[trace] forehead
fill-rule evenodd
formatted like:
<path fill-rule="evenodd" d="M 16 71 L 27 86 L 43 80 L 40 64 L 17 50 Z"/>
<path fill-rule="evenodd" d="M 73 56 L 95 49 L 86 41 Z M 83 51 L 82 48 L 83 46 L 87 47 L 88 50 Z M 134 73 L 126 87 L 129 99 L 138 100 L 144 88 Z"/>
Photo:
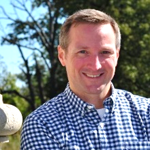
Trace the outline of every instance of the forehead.
<path fill-rule="evenodd" d="M 99 23 L 95 24 L 91 23 L 80 23 L 78 24 L 73 24 L 70 29 L 69 34 L 73 34 L 75 31 L 76 35 L 78 33 L 84 33 L 84 31 L 87 35 L 88 32 L 93 32 L 93 34 L 96 30 L 96 32 L 101 31 L 101 32 L 105 31 L 103 32 L 109 31 L 107 32 L 113 33 L 115 34 L 114 30 L 110 23 Z"/>
<path fill-rule="evenodd" d="M 115 33 L 112 27 L 109 23 L 105 24 L 90 24 L 85 23 L 83 24 L 78 24 L 71 27 L 69 34 L 69 39 L 75 38 L 74 39 L 74 40 L 77 39 L 75 40 L 81 39 L 79 40 L 83 39 L 81 40 L 88 39 L 86 40 L 90 39 L 88 40 L 92 39 L 90 40 L 94 39 L 97 40 L 98 37 L 98 40 L 102 39 L 102 37 L 105 38 L 103 37 L 113 36 L 115 39 Z"/>
<path fill-rule="evenodd" d="M 115 35 L 113 29 L 110 24 L 78 24 L 80 25 L 72 26 L 72 27 L 70 31 L 69 40 L 69 47 L 75 46 L 78 47 L 86 47 L 99 49 L 101 47 L 108 46 L 115 47 Z"/>

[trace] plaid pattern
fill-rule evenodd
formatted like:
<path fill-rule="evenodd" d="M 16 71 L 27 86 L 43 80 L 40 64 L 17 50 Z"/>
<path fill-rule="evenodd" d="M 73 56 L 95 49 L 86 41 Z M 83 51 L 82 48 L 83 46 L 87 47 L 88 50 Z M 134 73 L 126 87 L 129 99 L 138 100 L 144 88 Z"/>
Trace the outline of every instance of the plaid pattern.
<path fill-rule="evenodd" d="M 84 102 L 78 97 L 70 90 L 69 86 L 67 86 L 64 92 L 59 95 L 41 106 L 27 117 L 24 123 L 21 135 L 21 150 L 150 150 L 150 100 L 139 96 L 134 95 L 126 91 L 115 89 L 112 85 L 112 95 L 104 101 L 104 105 L 106 109 L 104 116 L 102 120 L 101 119 L 93 105 L 88 104 Z"/>

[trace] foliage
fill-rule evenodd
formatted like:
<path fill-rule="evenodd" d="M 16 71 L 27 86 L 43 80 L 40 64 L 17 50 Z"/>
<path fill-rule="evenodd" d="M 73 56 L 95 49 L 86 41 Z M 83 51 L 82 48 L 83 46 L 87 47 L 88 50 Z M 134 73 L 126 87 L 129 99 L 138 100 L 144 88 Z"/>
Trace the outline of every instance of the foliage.
<path fill-rule="evenodd" d="M 117 18 L 118 21 L 120 25 L 122 36 L 122 45 L 119 63 L 114 81 L 117 87 L 125 89 L 130 91 L 136 94 L 141 95 L 148 97 L 150 97 L 149 91 L 150 85 L 150 73 L 149 75 L 150 70 L 149 66 L 150 62 L 150 47 L 149 43 L 150 39 L 150 35 L 148 34 L 150 30 L 150 16 L 148 12 L 148 10 L 150 6 L 150 1 L 134 0 L 126 1 L 121 1 L 119 5 L 119 2 L 116 7 L 112 8 L 118 11 L 119 9 L 119 14 Z"/>
<path fill-rule="evenodd" d="M 2 38 L 2 44 L 12 44 L 17 46 L 23 61 L 23 62 L 20 66 L 21 71 L 22 69 L 22 74 L 19 74 L 17 77 L 26 83 L 26 86 L 22 88 L 22 93 L 18 93 L 18 95 L 25 99 L 29 104 L 32 110 L 33 110 L 50 98 L 55 96 L 59 92 L 63 90 L 66 83 L 68 80 L 60 75 L 65 73 L 64 69 L 61 68 L 57 58 L 57 50 L 56 50 L 58 43 L 58 32 L 60 24 L 59 21 L 60 16 L 59 15 L 59 9 L 56 9 L 54 2 L 46 1 L 32 1 L 32 3 L 28 1 L 20 1 L 18 0 L 12 3 L 12 5 L 15 10 L 16 14 L 17 18 L 6 13 L 4 9 L 1 8 L 3 12 L 6 19 L 11 20 L 9 26 L 14 29 Z M 19 18 L 19 14 L 17 14 L 18 10 L 26 13 L 26 18 Z M 27 49 L 31 51 L 31 56 L 25 57 L 24 53 Z M 38 13 L 38 18 L 34 17 L 35 11 L 37 15 Z M 57 77 L 57 82 L 55 81 Z"/>
<path fill-rule="evenodd" d="M 7 79 L 7 91 L 14 89 L 18 92 L 11 92 L 15 98 L 13 98 L 13 104 L 20 108 L 24 116 L 50 98 L 54 96 L 63 90 L 67 82 L 65 70 L 60 65 L 57 58 L 57 53 L 58 35 L 60 27 L 63 21 L 67 16 L 80 9 L 87 8 L 93 8 L 104 11 L 114 17 L 120 25 L 122 36 L 122 41 L 119 61 L 113 82 L 116 87 L 128 90 L 136 94 L 150 97 L 150 91 L 149 93 L 150 85 L 150 43 L 149 45 L 150 37 L 150 16 L 149 12 L 150 4 L 150 0 L 120 0 L 122 1 L 114 0 L 87 0 L 89 1 L 82 0 L 78 1 L 74 0 L 69 1 L 67 0 L 41 0 L 35 1 L 37 0 L 27 1 L 16 0 L 11 4 L 14 8 L 16 16 L 8 15 L 2 7 L 1 8 L 6 19 L 10 20 L 11 22 L 9 26 L 11 30 L 2 38 L 2 44 L 11 44 L 16 45 L 22 58 L 23 62 L 20 66 L 22 73 L 16 76 L 26 84 L 20 89 L 15 87 L 15 77 L 9 74 L 5 79 Z M 10 95 L 5 95 L 5 99 L 8 103 L 12 103 Z M 31 50 L 31 55 L 26 58 L 24 54 L 27 50 Z M 20 12 L 24 12 L 27 17 L 19 17 Z M 19 143 L 15 141 L 12 143 Z M 11 145 L 5 144 L 9 147 Z"/>
<path fill-rule="evenodd" d="M 11 91 L 15 90 L 13 91 L 19 90 L 19 87 L 16 86 L 16 77 L 17 76 L 13 75 L 7 71 L 7 67 L 5 63 L 2 60 L 2 58 L 0 58 L 0 90 L 0 94 L 1 92 L 1 91 L 6 94 L 3 94 L 3 101 L 5 104 L 7 103 L 15 106 L 21 111 L 23 116 L 27 116 L 30 112 L 31 111 L 27 111 L 29 107 L 29 106 L 26 101 L 18 96 L 15 95 L 17 94 L 10 94 L 10 90 Z M 10 150 L 11 147 L 11 150 L 19 150 L 20 146 L 20 131 L 13 135 L 8 137 L 9 139 L 9 143 L 6 143 L 2 145 L 2 149 L 5 150 Z"/>
<path fill-rule="evenodd" d="M 67 82 L 65 70 L 60 65 L 57 58 L 58 32 L 63 21 L 67 16 L 80 9 L 87 8 L 95 8 L 104 11 L 114 17 L 120 25 L 122 36 L 122 41 L 120 55 L 115 77 L 113 81 L 116 87 L 128 90 L 136 94 L 137 94 L 149 97 L 150 81 L 150 74 L 149 76 L 150 68 L 150 44 L 149 46 L 150 37 L 149 33 L 150 29 L 150 16 L 149 14 L 150 0 L 141 1 L 143 0 L 124 0 L 120 1 L 114 0 L 87 0 L 89 1 L 82 0 L 77 2 L 74 0 L 69 1 L 67 0 L 59 1 L 61 0 L 38 0 L 26 1 L 16 0 L 11 3 L 15 11 L 16 16 L 12 16 L 5 12 L 5 10 L 1 7 L 5 18 L 12 22 L 8 25 L 12 30 L 2 37 L 2 44 L 12 44 L 17 46 L 23 61 L 20 67 L 23 72 L 16 77 L 25 82 L 25 86 L 20 90 L 18 95 L 25 99 L 30 106 L 30 109 L 33 110 L 50 98 L 54 96 L 63 90 Z M 30 57 L 25 57 L 24 52 L 29 49 L 31 53 Z M 19 12 L 24 12 L 25 17 L 19 17 Z"/>
<path fill-rule="evenodd" d="M 7 67 L 5 63 L 4 63 L 1 58 L 0 61 L 0 67 L 1 65 L 0 72 L 0 94 L 2 91 L 3 97 L 3 102 L 6 103 L 16 106 L 22 113 L 23 117 L 24 116 L 28 115 L 31 111 L 29 108 L 29 104 L 22 98 L 19 96 L 18 96 L 15 94 L 13 94 L 17 92 L 15 91 L 20 91 L 20 89 L 16 84 L 17 80 L 16 76 L 11 74 L 11 73 L 7 71 Z M 23 106 L 25 107 L 22 107 Z"/>
<path fill-rule="evenodd" d="M 4 143 L 2 146 L 2 150 L 10 150 L 11 147 L 11 150 L 20 150 L 20 132 L 17 132 L 17 133 L 8 137 L 9 138 L 9 142 L 8 143 Z"/>

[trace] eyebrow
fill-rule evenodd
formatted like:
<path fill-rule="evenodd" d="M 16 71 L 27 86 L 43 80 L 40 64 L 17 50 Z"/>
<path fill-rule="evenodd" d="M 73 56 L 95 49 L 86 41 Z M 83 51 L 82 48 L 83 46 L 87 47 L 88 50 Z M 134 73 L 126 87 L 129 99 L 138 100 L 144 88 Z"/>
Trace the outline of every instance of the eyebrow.
<path fill-rule="evenodd" d="M 102 47 L 99 49 L 111 50 L 115 49 L 111 46 L 107 45 Z M 82 49 L 90 49 L 90 47 L 86 46 L 82 46 L 78 45 L 77 48 Z"/>
<path fill-rule="evenodd" d="M 77 48 L 84 49 L 89 49 L 89 47 L 87 46 L 83 46 L 77 45 Z"/>

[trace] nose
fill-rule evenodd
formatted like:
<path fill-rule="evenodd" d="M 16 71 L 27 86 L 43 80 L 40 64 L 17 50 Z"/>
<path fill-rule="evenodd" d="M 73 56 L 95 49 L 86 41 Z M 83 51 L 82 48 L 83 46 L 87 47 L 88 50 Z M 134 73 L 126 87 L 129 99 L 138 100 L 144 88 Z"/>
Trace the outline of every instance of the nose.
<path fill-rule="evenodd" d="M 89 62 L 89 67 L 93 70 L 98 70 L 102 67 L 101 62 L 101 61 L 98 55 L 93 55 L 95 56 L 91 56 Z"/>

